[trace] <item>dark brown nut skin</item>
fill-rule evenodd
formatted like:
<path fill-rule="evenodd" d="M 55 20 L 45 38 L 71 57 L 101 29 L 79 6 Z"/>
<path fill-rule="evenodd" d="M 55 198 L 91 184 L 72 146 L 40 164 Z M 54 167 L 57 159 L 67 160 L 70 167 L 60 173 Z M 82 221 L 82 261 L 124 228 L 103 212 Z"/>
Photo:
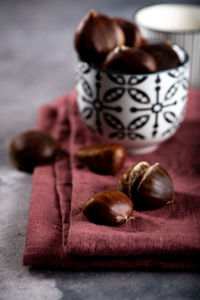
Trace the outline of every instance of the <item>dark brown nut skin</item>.
<path fill-rule="evenodd" d="M 77 157 L 84 163 L 93 171 L 100 174 L 114 175 L 119 172 L 122 168 L 125 160 L 126 154 L 125 148 L 121 145 L 117 144 L 101 144 L 99 145 L 91 146 L 80 148 L 76 154 Z"/>
<path fill-rule="evenodd" d="M 126 19 L 117 17 L 113 17 L 112 19 L 120 26 L 124 33 L 125 37 L 125 41 L 124 45 L 131 47 L 139 47 L 143 45 L 147 44 L 147 41 L 144 39 L 138 26 L 132 22 Z"/>
<path fill-rule="evenodd" d="M 125 172 L 120 178 L 118 182 L 118 190 L 119 190 L 127 195 L 131 198 L 134 194 L 135 193 L 142 178 L 145 173 L 150 166 L 150 165 L 148 162 L 142 161 L 128 168 Z"/>
<path fill-rule="evenodd" d="M 141 162 L 127 169 L 125 173 L 120 177 L 118 184 L 118 189 L 128 195 L 132 200 L 134 204 L 134 208 L 137 210 L 147 210 L 156 209 L 161 207 L 174 201 L 174 190 L 173 183 L 168 173 L 157 163 L 151 166 L 148 162 Z"/>
<path fill-rule="evenodd" d="M 98 67 L 104 59 L 107 54 L 117 46 L 124 44 L 125 38 L 123 31 L 117 23 L 107 16 L 99 13 L 93 10 L 91 10 L 81 21 L 78 26 L 75 33 L 74 44 L 75 48 L 78 53 L 80 58 L 85 61 Z"/>
<path fill-rule="evenodd" d="M 156 71 L 156 63 L 153 57 L 147 53 L 139 49 L 127 47 L 128 46 L 123 46 L 119 47 L 116 47 L 113 51 L 108 54 L 105 60 L 103 65 L 103 69 L 121 73 L 134 74 L 140 74 L 151 73 Z"/>
<path fill-rule="evenodd" d="M 134 218 L 133 215 L 133 203 L 129 197 L 119 191 L 113 190 L 108 190 L 103 192 L 96 194 L 85 202 L 82 209 L 83 214 L 88 218 L 88 220 L 94 223 L 104 225 L 114 226 L 122 224 Z"/>
<path fill-rule="evenodd" d="M 128 196 L 130 197 L 130 191 L 129 193 L 130 187 L 130 173 L 132 169 L 132 167 L 129 167 L 120 178 L 117 185 L 118 190 L 124 193 Z"/>
<path fill-rule="evenodd" d="M 147 170 L 140 183 L 134 195 L 134 202 L 136 210 L 144 210 L 142 209 L 148 210 L 160 208 L 167 204 L 173 203 L 174 199 L 174 189 L 172 181 L 168 173 L 157 163 L 156 163 Z"/>
<path fill-rule="evenodd" d="M 17 169 L 30 173 L 32 173 L 35 166 L 40 165 L 46 164 L 52 160 L 56 152 L 60 147 L 59 143 L 55 140 L 49 135 L 40 131 L 32 130 L 20 134 L 13 139 L 10 145 L 10 157 L 12 162 Z"/>
<path fill-rule="evenodd" d="M 158 44 L 150 44 L 141 46 L 140 49 L 141 49 L 152 56 L 153 56 L 156 62 L 158 71 L 166 70 L 171 68 L 178 67 L 180 64 L 180 60 L 178 56 L 171 46 L 169 44 L 165 43 L 162 43 Z"/>

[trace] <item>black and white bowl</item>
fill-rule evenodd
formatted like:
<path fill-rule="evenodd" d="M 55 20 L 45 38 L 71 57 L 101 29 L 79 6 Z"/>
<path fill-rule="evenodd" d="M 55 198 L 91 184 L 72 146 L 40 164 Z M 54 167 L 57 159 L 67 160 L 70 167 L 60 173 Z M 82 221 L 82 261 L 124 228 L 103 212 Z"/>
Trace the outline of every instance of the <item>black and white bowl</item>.
<path fill-rule="evenodd" d="M 183 119 L 185 107 L 187 101 L 189 72 L 189 67 L 188 56 L 182 48 L 173 44 L 173 48 L 179 56 L 181 63 L 178 67 L 164 71 L 149 74 L 135 75 L 114 73 L 94 68 L 84 62 L 79 62 L 76 71 L 76 83 L 78 107 L 83 120 L 87 127 L 89 128 L 101 137 L 102 142 L 116 142 L 124 145 L 127 150 L 132 153 L 144 153 L 152 151 L 158 147 L 160 143 L 171 137 L 176 131 Z"/>

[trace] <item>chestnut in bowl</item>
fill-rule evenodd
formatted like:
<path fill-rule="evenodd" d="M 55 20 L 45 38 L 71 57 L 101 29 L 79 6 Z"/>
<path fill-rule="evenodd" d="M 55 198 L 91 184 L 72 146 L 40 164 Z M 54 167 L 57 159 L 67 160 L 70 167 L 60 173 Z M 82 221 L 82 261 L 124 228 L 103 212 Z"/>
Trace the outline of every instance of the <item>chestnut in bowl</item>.
<path fill-rule="evenodd" d="M 89 63 L 97 66 L 104 60 L 106 55 L 117 46 L 123 45 L 125 41 L 125 36 L 123 31 L 121 27 L 111 18 L 104 14 L 94 11 L 96 10 L 91 10 L 79 23 L 75 33 L 74 41 L 74 45 L 77 52 L 80 58 L 88 62 Z"/>
<path fill-rule="evenodd" d="M 131 73 L 136 74 L 151 73 L 157 71 L 157 65 L 155 60 L 154 57 L 141 49 L 131 47 L 123 46 L 119 46 L 121 47 L 117 47 L 107 55 L 103 64 L 103 69 L 121 73 Z"/>

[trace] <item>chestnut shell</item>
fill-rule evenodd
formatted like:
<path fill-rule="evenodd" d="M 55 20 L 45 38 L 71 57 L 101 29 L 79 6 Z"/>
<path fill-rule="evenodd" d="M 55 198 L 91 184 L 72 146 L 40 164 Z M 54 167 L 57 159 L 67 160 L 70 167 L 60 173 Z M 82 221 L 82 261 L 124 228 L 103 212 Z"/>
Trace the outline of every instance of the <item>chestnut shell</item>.
<path fill-rule="evenodd" d="M 104 60 L 106 55 L 117 46 L 124 44 L 125 38 L 123 31 L 120 27 L 116 22 L 107 16 L 99 13 L 93 10 L 91 10 L 81 21 L 78 26 L 75 33 L 74 44 L 75 48 L 77 51 L 81 59 L 87 62 L 96 66 L 100 66 L 101 62 Z"/>
<path fill-rule="evenodd" d="M 174 190 L 173 183 L 168 173 L 157 163 L 151 166 L 148 162 L 142 161 L 128 168 L 125 172 L 120 178 L 118 182 L 118 189 L 128 195 L 132 199 L 134 206 L 136 210 L 145 210 L 156 209 L 161 207 L 174 201 Z"/>
<path fill-rule="evenodd" d="M 125 37 L 125 41 L 124 45 L 131 47 L 139 47 L 147 43 L 145 39 L 144 39 L 138 26 L 134 23 L 126 19 L 118 17 L 113 17 L 112 19 L 121 27 L 124 33 Z"/>
<path fill-rule="evenodd" d="M 93 171 L 97 173 L 110 175 L 114 175 L 120 171 L 123 166 L 125 160 L 126 154 L 125 148 L 122 145 L 118 144 L 100 144 L 98 145 L 90 146 L 81 148 L 77 151 L 76 156 L 84 163 Z"/>
<path fill-rule="evenodd" d="M 97 224 L 113 226 L 119 225 L 124 223 L 133 218 L 133 203 L 129 197 L 123 193 L 119 191 L 115 190 L 107 190 L 96 194 L 85 202 L 82 209 L 83 214 L 92 222 Z"/>
<path fill-rule="evenodd" d="M 153 57 L 147 53 L 142 50 L 125 46 L 120 46 L 122 47 L 117 47 L 112 51 L 108 54 L 103 64 L 103 69 L 109 70 L 111 71 L 123 73 L 136 74 L 151 73 L 156 71 L 156 63 Z"/>
<path fill-rule="evenodd" d="M 156 62 L 158 71 L 166 70 L 171 68 L 178 67 L 180 63 L 180 60 L 177 54 L 169 44 L 165 43 L 160 43 L 158 44 L 150 44 L 141 46 L 140 49 L 141 49 L 152 56 L 153 56 Z"/>
<path fill-rule="evenodd" d="M 56 152 L 60 147 L 59 143 L 55 140 L 48 134 L 41 131 L 32 130 L 20 134 L 13 139 L 10 145 L 10 157 L 12 162 L 17 169 L 30 173 L 32 173 L 35 166 L 40 165 L 46 164 L 52 160 Z"/>
<path fill-rule="evenodd" d="M 140 210 L 149 210 L 163 207 L 165 205 L 174 202 L 174 189 L 172 181 L 169 175 L 160 165 L 161 164 L 156 163 L 147 170 L 140 182 L 136 192 L 131 190 L 131 195 L 133 195 L 135 209 Z"/>

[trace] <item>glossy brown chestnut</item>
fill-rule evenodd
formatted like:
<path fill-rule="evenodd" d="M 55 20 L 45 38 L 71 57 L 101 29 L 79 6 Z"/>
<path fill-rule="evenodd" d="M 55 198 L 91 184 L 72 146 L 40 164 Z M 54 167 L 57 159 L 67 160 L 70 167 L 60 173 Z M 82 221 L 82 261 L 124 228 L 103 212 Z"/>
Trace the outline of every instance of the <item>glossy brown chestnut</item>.
<path fill-rule="evenodd" d="M 118 172 L 120 171 L 123 166 L 125 160 L 126 154 L 125 148 L 122 145 L 118 144 L 101 144 L 97 145 L 80 148 L 76 154 L 79 159 L 84 163 L 93 171 L 97 173 L 110 175 L 114 175 Z"/>
<path fill-rule="evenodd" d="M 180 62 L 180 60 L 178 56 L 171 46 L 167 43 L 162 43 L 158 44 L 150 44 L 141 46 L 140 49 L 141 49 L 147 53 L 154 57 L 155 60 L 157 65 L 157 70 L 160 71 L 172 68 L 179 66 Z"/>
<path fill-rule="evenodd" d="M 132 22 L 126 19 L 117 17 L 113 17 L 112 19 L 120 26 L 124 33 L 125 37 L 125 41 L 124 45 L 131 47 L 139 47 L 143 45 L 147 44 L 147 41 L 144 39 L 138 26 Z"/>
<path fill-rule="evenodd" d="M 125 38 L 123 31 L 117 23 L 113 20 L 107 16 L 99 13 L 93 10 L 91 10 L 81 21 L 76 29 L 74 43 L 76 49 L 81 59 L 91 64 L 97 65 L 102 62 L 107 54 L 117 46 L 124 44 Z"/>
<path fill-rule="evenodd" d="M 109 190 L 96 194 L 85 202 L 82 209 L 83 214 L 92 222 L 98 224 L 113 226 L 122 224 L 134 218 L 133 215 L 133 203 L 129 197 L 123 193 L 119 191 L 113 190 Z"/>
<path fill-rule="evenodd" d="M 52 160 L 56 152 L 59 148 L 59 143 L 55 140 L 49 135 L 43 132 L 39 131 L 31 130 L 33 131 L 28 131 L 21 134 L 15 137 L 12 141 L 10 145 L 10 157 L 12 162 L 17 169 L 27 172 L 32 173 L 35 166 L 45 164 Z"/>
<path fill-rule="evenodd" d="M 118 189 L 126 194 L 130 197 L 132 196 L 137 189 L 140 182 L 143 176 L 147 170 L 150 166 L 150 165 L 148 162 L 142 161 L 135 165 L 128 168 L 122 176 L 121 176 L 119 181 L 118 182 Z"/>
<path fill-rule="evenodd" d="M 151 73 L 156 71 L 156 63 L 153 57 L 147 53 L 142 50 L 125 46 L 119 46 L 121 47 L 117 47 L 112 51 L 108 54 L 103 64 L 103 69 L 110 70 L 116 72 L 134 74 Z"/>
<path fill-rule="evenodd" d="M 150 209 L 159 208 L 174 201 L 174 190 L 172 181 L 168 173 L 160 166 L 161 165 L 157 163 L 147 169 L 140 182 L 136 191 L 136 192 L 133 191 L 135 199 L 135 204 L 138 209 L 144 209 L 142 208 Z M 132 195 L 132 188 L 131 193 Z"/>
<path fill-rule="evenodd" d="M 135 210 L 147 210 L 159 208 L 174 201 L 174 190 L 173 183 L 168 173 L 157 163 L 151 166 L 146 162 L 141 162 L 129 168 L 121 177 L 118 183 L 118 189 L 123 192 L 127 194 L 132 200 L 134 204 Z"/>

